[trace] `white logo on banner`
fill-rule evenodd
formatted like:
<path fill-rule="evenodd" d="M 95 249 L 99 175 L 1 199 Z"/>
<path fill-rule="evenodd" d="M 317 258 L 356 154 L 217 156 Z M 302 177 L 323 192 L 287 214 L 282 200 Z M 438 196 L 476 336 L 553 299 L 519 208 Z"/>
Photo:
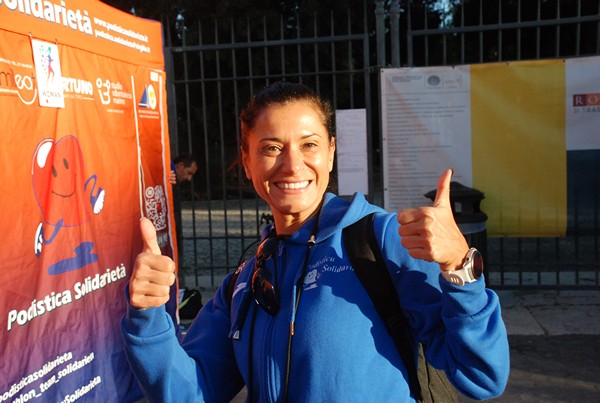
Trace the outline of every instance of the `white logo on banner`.
<path fill-rule="evenodd" d="M 36 75 L 37 86 L 39 90 L 39 102 L 40 106 L 45 107 L 64 108 L 64 90 L 62 81 L 60 63 L 57 44 L 32 39 L 32 46 Z"/>

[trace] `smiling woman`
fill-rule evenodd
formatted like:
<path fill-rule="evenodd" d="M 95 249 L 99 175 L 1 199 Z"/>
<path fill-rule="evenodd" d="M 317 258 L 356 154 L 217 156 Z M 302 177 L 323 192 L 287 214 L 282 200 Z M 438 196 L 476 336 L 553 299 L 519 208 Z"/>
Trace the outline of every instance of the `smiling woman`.
<path fill-rule="evenodd" d="M 268 224 L 256 255 L 241 263 L 236 272 L 226 277 L 216 295 L 202 307 L 180 345 L 164 305 L 169 300 L 169 287 L 174 281 L 174 262 L 159 253 L 155 230 L 149 221 L 141 220 L 140 227 L 145 244 L 144 251 L 138 255 L 128 288 L 128 311 L 122 326 L 129 362 L 148 397 L 161 401 L 231 401 L 245 385 L 248 401 L 341 401 L 414 401 L 421 398 L 421 388 L 412 381 L 414 364 L 404 360 L 354 269 L 344 239 L 345 229 L 370 215 L 374 242 L 381 252 L 380 269 L 391 276 L 389 287 L 396 293 L 410 329 L 409 356 L 416 357 L 419 344 L 423 345 L 428 363 L 444 371 L 458 390 L 470 398 L 481 399 L 498 396 L 505 387 L 509 370 L 508 345 L 497 294 L 485 288 L 484 276 L 474 273 L 467 244 L 453 218 L 449 196 L 452 170 L 441 174 L 434 206 L 405 210 L 393 215 L 367 202 L 358 192 L 350 202 L 326 191 L 335 156 L 335 140 L 331 128 L 331 107 L 305 85 L 279 81 L 255 94 L 241 115 L 242 139 L 241 162 L 257 193 L 271 208 L 275 224 Z M 460 285 L 441 276 L 443 270 L 466 279 Z"/>

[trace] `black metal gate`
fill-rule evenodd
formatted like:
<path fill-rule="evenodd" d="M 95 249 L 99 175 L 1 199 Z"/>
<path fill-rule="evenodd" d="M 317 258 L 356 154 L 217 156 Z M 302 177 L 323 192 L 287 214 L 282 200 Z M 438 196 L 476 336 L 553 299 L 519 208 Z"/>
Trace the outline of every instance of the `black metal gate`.
<path fill-rule="evenodd" d="M 179 31 L 182 46 L 168 46 L 165 50 L 167 65 L 171 139 L 174 154 L 191 153 L 199 164 L 199 170 L 189 188 L 181 185 L 182 200 L 183 244 L 180 270 L 182 282 L 191 286 L 214 288 L 225 274 L 237 267 L 242 256 L 252 252 L 252 247 L 259 238 L 261 227 L 271 219 L 268 207 L 255 195 L 237 162 L 240 145 L 238 116 L 251 94 L 268 83 L 283 79 L 303 82 L 331 101 L 335 109 L 367 108 L 368 122 L 372 122 L 370 40 L 367 25 L 366 2 L 363 10 L 342 16 L 330 13 L 327 19 L 321 15 L 292 23 L 279 16 L 266 16 L 260 21 L 213 21 L 209 26 L 201 22 Z"/>
<path fill-rule="evenodd" d="M 169 122 L 173 155 L 191 153 L 199 164 L 199 170 L 189 186 L 181 185 L 183 247 L 181 251 L 180 277 L 184 285 L 212 289 L 251 252 L 263 225 L 271 220 L 269 208 L 255 194 L 236 162 L 240 145 L 238 116 L 240 110 L 253 92 L 268 83 L 282 79 L 304 82 L 331 101 L 336 109 L 367 108 L 369 146 L 370 200 L 381 203 L 381 177 L 379 127 L 379 69 L 385 67 L 444 65 L 600 55 L 600 0 L 539 0 L 535 1 L 487 0 L 437 2 L 436 1 L 357 1 L 358 6 L 343 13 L 324 12 L 285 18 L 279 15 L 265 15 L 262 19 L 186 22 L 178 20 L 173 28 L 167 27 L 165 57 L 168 80 Z M 488 243 L 488 264 L 493 288 L 600 288 L 599 199 L 600 182 L 594 174 L 600 164 L 600 150 L 568 154 L 569 232 L 567 238 L 489 238 Z M 455 4 L 449 12 L 435 7 L 441 3 Z"/>
<path fill-rule="evenodd" d="M 543 0 L 521 1 L 499 0 L 465 0 L 451 13 L 437 12 L 420 1 L 392 2 L 391 8 L 400 3 L 405 7 L 392 23 L 405 27 L 395 37 L 406 46 L 392 47 L 392 64 L 397 67 L 404 65 L 415 66 L 469 64 L 508 61 L 569 58 L 600 55 L 600 0 Z M 524 288 L 579 289 L 600 287 L 600 218 L 600 180 L 597 175 L 590 175 L 600 167 L 600 150 L 567 151 L 568 230 L 565 238 L 489 238 L 487 260 L 490 277 L 488 282 L 495 288 Z"/>

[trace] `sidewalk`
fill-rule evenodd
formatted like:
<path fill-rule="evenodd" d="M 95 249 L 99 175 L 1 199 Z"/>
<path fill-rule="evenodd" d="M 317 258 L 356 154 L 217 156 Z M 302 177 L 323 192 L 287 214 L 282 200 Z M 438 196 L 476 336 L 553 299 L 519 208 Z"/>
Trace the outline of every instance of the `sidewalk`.
<path fill-rule="evenodd" d="M 561 402 L 594 403 L 600 401 L 600 291 L 499 291 L 502 307 L 502 313 L 509 335 L 511 362 L 511 371 L 507 388 L 500 398 L 488 400 L 496 403 L 531 402 Z M 460 397 L 460 402 L 472 402 L 472 400 Z"/>
<path fill-rule="evenodd" d="M 502 307 L 502 313 L 509 335 L 548 336 L 555 336 L 576 334 L 581 335 L 600 335 L 600 291 L 498 291 Z"/>

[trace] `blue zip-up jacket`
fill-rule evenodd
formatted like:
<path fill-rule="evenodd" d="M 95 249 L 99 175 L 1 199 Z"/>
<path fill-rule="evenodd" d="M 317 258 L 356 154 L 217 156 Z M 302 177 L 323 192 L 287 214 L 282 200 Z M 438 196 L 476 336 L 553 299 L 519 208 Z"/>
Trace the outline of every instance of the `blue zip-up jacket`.
<path fill-rule="evenodd" d="M 274 256 L 267 261 L 267 266 L 275 276 L 281 307 L 274 317 L 254 303 L 250 284 L 254 268 L 254 256 L 241 266 L 230 309 L 226 290 L 231 276 L 227 277 L 213 299 L 206 303 L 189 329 L 181 345 L 176 338 L 173 323 L 163 307 L 139 310 L 130 306 L 121 323 L 129 362 L 144 391 L 151 401 L 170 402 L 229 402 L 247 383 L 249 396 L 255 402 L 282 402 L 284 397 L 288 349 L 290 354 L 288 400 L 294 402 L 404 402 L 415 401 L 410 395 L 407 372 L 396 348 L 366 291 L 353 271 L 343 244 L 342 229 L 375 211 L 374 227 L 379 246 L 398 293 L 402 307 L 416 338 L 424 344 L 428 361 L 434 366 L 444 370 L 457 389 L 472 400 L 498 396 L 504 389 L 509 375 L 509 347 L 497 295 L 486 287 L 483 278 L 460 287 L 452 285 L 441 277 L 439 265 L 412 258 L 401 244 L 396 217 L 369 203 L 358 193 L 351 202 L 327 193 L 320 215 L 308 221 L 292 236 L 280 239 Z M 318 231 L 306 265 L 305 257 L 314 222 L 318 219 Z M 296 284 L 301 284 L 302 292 L 297 311 L 295 307 Z M 296 324 L 290 348 L 288 344 L 291 320 Z M 239 327 L 239 340 L 232 337 Z M 306 271 L 303 284 L 298 281 Z"/>

